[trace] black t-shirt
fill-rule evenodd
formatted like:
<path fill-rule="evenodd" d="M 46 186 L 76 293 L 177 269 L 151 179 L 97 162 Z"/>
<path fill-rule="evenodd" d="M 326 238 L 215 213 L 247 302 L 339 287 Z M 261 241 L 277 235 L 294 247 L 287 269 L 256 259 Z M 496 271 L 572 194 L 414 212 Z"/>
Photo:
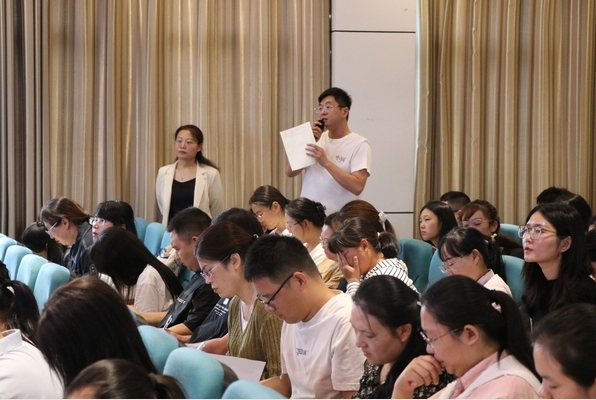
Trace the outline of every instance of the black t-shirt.
<path fill-rule="evenodd" d="M 180 211 L 189 207 L 193 206 L 194 200 L 194 195 L 196 180 L 196 178 L 183 182 L 179 182 L 175 180 L 173 181 L 172 188 L 169 213 L 168 218 L 168 222 L 175 215 Z"/>
<path fill-rule="evenodd" d="M 202 324 L 195 329 L 188 343 L 199 343 L 210 339 L 223 337 L 228 331 L 228 317 L 229 305 L 232 299 L 226 298 L 222 298 L 211 311 Z"/>
<path fill-rule="evenodd" d="M 194 331 L 206 318 L 220 298 L 217 294 L 213 292 L 210 285 L 206 284 L 204 278 L 199 274 L 195 273 L 189 282 L 187 287 L 180 295 L 157 327 L 171 327 L 183 322 L 190 331 Z"/>

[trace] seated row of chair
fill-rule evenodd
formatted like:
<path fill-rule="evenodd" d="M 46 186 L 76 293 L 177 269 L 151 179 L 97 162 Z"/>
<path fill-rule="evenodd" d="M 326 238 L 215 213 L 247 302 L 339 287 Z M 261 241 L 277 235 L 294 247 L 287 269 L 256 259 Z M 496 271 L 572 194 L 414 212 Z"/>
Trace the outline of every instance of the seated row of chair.
<path fill-rule="evenodd" d="M 222 365 L 214 358 L 208 354 L 189 347 L 179 348 L 177 339 L 162 330 L 152 326 L 144 325 L 137 328 L 153 362 L 160 373 L 172 376 L 177 379 L 188 398 L 202 399 L 209 398 L 285 398 L 278 393 L 255 382 L 242 380 L 234 382 L 223 393 L 224 371 Z"/>
<path fill-rule="evenodd" d="M 137 232 L 137 237 L 142 241 L 152 254 L 158 255 L 160 249 L 170 245 L 170 235 L 167 231 L 166 226 L 157 222 L 151 222 L 141 217 L 135 217 L 135 225 Z"/>

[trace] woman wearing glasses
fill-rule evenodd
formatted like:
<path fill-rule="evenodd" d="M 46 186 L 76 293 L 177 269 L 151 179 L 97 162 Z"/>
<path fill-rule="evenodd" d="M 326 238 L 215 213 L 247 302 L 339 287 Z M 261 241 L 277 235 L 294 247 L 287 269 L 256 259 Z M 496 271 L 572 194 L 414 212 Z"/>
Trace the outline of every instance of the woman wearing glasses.
<path fill-rule="evenodd" d="M 347 281 L 347 293 L 353 297 L 362 281 L 377 275 L 391 275 L 403 281 L 408 287 L 417 292 L 416 288 L 408 275 L 408 269 L 405 263 L 398 258 L 397 237 L 387 232 L 378 233 L 374 227 L 364 218 L 358 217 L 345 220 L 332 235 L 329 244 L 329 250 L 337 254 L 341 271 Z"/>
<path fill-rule="evenodd" d="M 351 323 L 355 332 L 356 344 L 362 351 L 366 358 L 364 366 L 364 374 L 361 379 L 359 391 L 353 398 L 390 398 L 395 381 L 407 365 L 416 357 L 426 354 L 426 344 L 417 331 L 420 325 L 420 309 L 418 305 L 419 294 L 410 289 L 400 280 L 391 276 L 382 275 L 372 277 L 363 282 L 355 294 L 351 315 Z M 420 386 L 414 390 L 414 398 L 427 398 L 444 387 L 455 378 L 445 373 L 441 373 L 438 385 Z"/>
<path fill-rule="evenodd" d="M 438 249 L 440 258 L 443 262 L 440 267 L 441 271 L 448 275 L 464 275 L 476 281 L 489 289 L 499 290 L 504 292 L 511 296 L 511 290 L 504 280 L 505 278 L 505 271 L 499 250 L 493 242 L 487 242 L 483 234 L 478 230 L 474 228 L 454 228 L 449 232 L 440 240 Z"/>
<path fill-rule="evenodd" d="M 500 228 L 500 219 L 496 207 L 486 200 L 481 200 L 477 199 L 464 206 L 460 211 L 461 220 L 458 226 L 465 227 L 469 227 L 477 229 L 484 235 L 486 240 L 490 240 L 496 243 L 502 254 L 514 256 L 523 259 L 523 250 L 521 245 L 509 237 L 498 233 Z"/>
<path fill-rule="evenodd" d="M 224 200 L 222 184 L 217 166 L 202 154 L 204 137 L 202 132 L 196 125 L 185 125 L 178 128 L 175 133 L 176 162 L 159 169 L 156 181 L 156 194 L 158 206 L 163 217 L 162 222 L 164 226 L 178 212 L 190 206 L 194 206 L 202 210 L 212 218 L 224 209 Z"/>
<path fill-rule="evenodd" d="M 91 267 L 92 263 L 89 254 L 89 247 L 93 244 L 92 232 L 92 228 L 88 221 L 90 217 L 84 209 L 74 201 L 65 197 L 50 199 L 43 207 L 40 212 L 39 220 L 45 225 L 47 234 L 61 245 L 70 246 L 67 265 L 72 275 L 79 276 L 85 275 L 91 273 Z"/>
<path fill-rule="evenodd" d="M 93 241 L 97 240 L 98 236 L 107 228 L 115 226 L 128 230 L 134 234 L 137 235 L 136 227 L 134 221 L 134 213 L 132 207 L 127 202 L 115 200 L 110 200 L 98 204 L 95 209 L 93 216 L 89 221 L 92 227 L 92 231 Z"/>
<path fill-rule="evenodd" d="M 91 257 L 98 272 L 109 276 L 118 292 L 129 305 L 133 305 L 136 310 L 143 312 L 158 312 L 167 311 L 183 289 L 175 274 L 166 266 L 158 260 L 132 232 L 118 227 L 109 227 L 101 233 L 91 248 Z"/>
<path fill-rule="evenodd" d="M 569 205 L 561 203 L 547 203 L 538 205 L 531 210 L 524 226 L 520 226 L 519 233 L 523 239 L 524 259 L 523 275 L 526 289 L 523 296 L 523 301 L 527 312 L 534 324 L 550 312 L 567 304 L 582 302 L 596 304 L 596 283 L 590 276 L 592 272 L 586 256 L 586 240 L 583 221 L 576 209 Z"/>
<path fill-rule="evenodd" d="M 417 357 L 402 371 L 394 386 L 392 398 L 412 398 L 415 389 L 422 385 L 437 384 L 443 369 L 459 378 L 431 398 L 538 398 L 539 381 L 533 365 L 531 347 L 524 330 L 521 315 L 515 302 L 511 297 L 501 291 L 489 290 L 468 277 L 455 275 L 444 278 L 429 287 L 422 297 L 421 320 L 421 334 L 427 344 L 426 349 L 430 354 Z"/>
<path fill-rule="evenodd" d="M 259 221 L 264 231 L 273 234 L 288 236 L 292 234 L 287 230 L 285 218 L 285 208 L 290 201 L 276 188 L 269 185 L 265 185 L 257 188 L 249 200 L 249 204 L 252 211 Z"/>
<path fill-rule="evenodd" d="M 326 217 L 324 206 L 320 203 L 301 197 L 290 202 L 285 209 L 285 220 L 288 231 L 295 237 L 304 243 L 311 257 L 315 263 L 326 285 L 332 289 L 336 289 L 343 276 L 336 261 L 327 258 L 325 251 L 322 244 L 322 231 Z"/>
<path fill-rule="evenodd" d="M 257 299 L 257 293 L 253 285 L 244 278 L 244 261 L 248 248 L 256 238 L 234 223 L 226 222 L 220 222 L 206 229 L 199 239 L 195 248 L 195 252 L 205 280 L 221 298 L 233 298 L 230 303 L 228 314 L 228 338 L 227 355 L 262 361 L 266 363 L 261 379 L 281 375 L 280 350 L 280 341 L 282 321 L 273 314 L 266 311 L 263 303 Z M 208 342 L 204 345 L 198 348 L 208 348 Z"/>

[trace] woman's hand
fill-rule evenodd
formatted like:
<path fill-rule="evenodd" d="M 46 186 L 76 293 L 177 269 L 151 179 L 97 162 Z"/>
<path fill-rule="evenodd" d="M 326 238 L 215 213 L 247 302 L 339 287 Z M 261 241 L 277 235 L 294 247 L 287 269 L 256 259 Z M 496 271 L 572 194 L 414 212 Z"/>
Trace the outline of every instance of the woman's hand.
<path fill-rule="evenodd" d="M 359 282 L 361 274 L 360 271 L 359 262 L 357 256 L 354 256 L 352 260 L 352 264 L 350 265 L 344 256 L 340 253 L 337 254 L 338 258 L 339 266 L 340 270 L 348 282 Z"/>
<path fill-rule="evenodd" d="M 392 398 L 412 398 L 414 389 L 420 386 L 435 385 L 439 383 L 439 377 L 442 372 L 441 364 L 431 355 L 427 355 L 423 356 L 420 356 L 412 360 L 402 372 L 395 382 L 393 391 Z"/>

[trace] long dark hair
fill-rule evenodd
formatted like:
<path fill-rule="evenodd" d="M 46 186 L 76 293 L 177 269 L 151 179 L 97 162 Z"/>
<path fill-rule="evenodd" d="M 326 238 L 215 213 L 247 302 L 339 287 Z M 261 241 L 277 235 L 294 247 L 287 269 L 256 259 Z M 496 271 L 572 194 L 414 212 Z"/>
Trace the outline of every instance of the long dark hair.
<path fill-rule="evenodd" d="M 535 344 L 544 347 L 547 351 L 561 366 L 563 373 L 568 376 L 582 387 L 589 387 L 593 385 L 596 378 L 596 345 L 594 341 L 594 332 L 596 332 L 596 305 L 584 303 L 563 306 L 544 317 L 534 328 L 532 335 Z"/>
<path fill-rule="evenodd" d="M 558 241 L 570 236 L 571 242 L 569 249 L 563 253 L 558 278 L 554 284 L 552 294 L 549 300 L 549 312 L 554 310 L 569 302 L 572 297 L 574 288 L 579 281 L 587 277 L 593 272 L 586 258 L 586 241 L 581 216 L 575 208 L 567 204 L 559 203 L 544 203 L 536 206 L 528 214 L 526 222 L 537 212 L 541 213 L 544 217 L 555 228 Z M 523 296 L 524 302 L 529 314 L 533 314 L 533 309 L 538 306 L 541 302 L 547 281 L 538 263 L 531 263 L 525 262 L 522 272 L 526 289 Z"/>
<path fill-rule="evenodd" d="M 109 200 L 98 204 L 95 209 L 94 216 L 107 220 L 117 226 L 121 226 L 124 225 L 125 229 L 130 231 L 137 236 L 137 234 L 134 217 L 134 212 L 130 204 L 126 202 L 117 200 Z"/>
<path fill-rule="evenodd" d="M 63 217 L 72 222 L 79 227 L 88 221 L 90 216 L 81 206 L 71 199 L 66 197 L 61 197 L 59 198 L 54 198 L 46 202 L 40 211 L 39 220 L 42 222 L 46 222 L 52 225 L 57 224 Z"/>
<path fill-rule="evenodd" d="M 364 218 L 360 217 L 346 219 L 333 234 L 329 240 L 328 246 L 330 251 L 339 255 L 342 249 L 357 247 L 360 243 L 362 239 L 366 239 L 369 244 L 373 247 L 375 251 L 382 253 L 386 259 L 391 258 L 396 258 L 398 254 L 397 238 L 392 234 L 388 232 L 378 233 L 374 227 Z"/>
<path fill-rule="evenodd" d="M 155 268 L 165 283 L 168 290 L 174 299 L 182 292 L 183 288 L 174 273 L 154 256 L 150 252 L 135 234 L 127 230 L 117 227 L 110 227 L 103 231 L 91 247 L 90 256 L 98 272 L 109 275 L 112 279 L 117 290 L 125 296 L 129 288 L 136 284 L 139 277 L 146 267 L 150 265 Z"/>
<path fill-rule="evenodd" d="M 422 304 L 438 323 L 445 326 L 454 334 L 461 333 L 465 325 L 474 325 L 485 333 L 488 338 L 498 344 L 498 351 L 499 357 L 505 350 L 538 377 L 534 367 L 530 344 L 525 332 L 520 312 L 516 303 L 508 294 L 500 291 L 490 290 L 468 277 L 460 275 L 453 275 L 441 279 L 428 288 L 421 298 Z"/>
<path fill-rule="evenodd" d="M 458 226 L 457 221 L 454 215 L 453 211 L 449 205 L 440 201 L 431 201 L 426 204 L 420 209 L 419 216 L 426 209 L 430 210 L 434 214 L 436 215 L 439 223 L 440 224 L 439 239 L 452 229 Z M 431 245 L 433 244 L 429 242 Z"/>
<path fill-rule="evenodd" d="M 47 260 L 60 265 L 64 265 L 64 247 L 56 241 L 51 238 L 46 232 L 46 227 L 40 222 L 33 222 L 24 230 L 21 236 L 21 242 L 27 247 L 35 253 L 39 253 L 45 250 L 47 253 Z"/>
<path fill-rule="evenodd" d="M 316 228 L 322 228 L 326 217 L 325 208 L 320 202 L 316 202 L 304 197 L 300 197 L 293 200 L 285 207 L 285 213 L 292 218 L 298 223 L 300 223 L 306 220 L 311 222 Z"/>
<path fill-rule="evenodd" d="M 98 360 L 116 358 L 128 359 L 143 368 L 146 372 L 157 373 L 143 342 L 130 312 L 124 301 L 115 290 L 95 276 L 82 276 L 56 289 L 46 304 L 40 319 L 35 341 L 51 368 L 55 370 L 61 378 L 64 386 L 68 386 L 81 370 Z"/>
<path fill-rule="evenodd" d="M 188 125 L 184 125 L 179 127 L 176 131 L 174 137 L 176 139 L 179 133 L 184 130 L 189 131 L 198 144 L 202 145 L 204 141 L 204 136 L 201 129 L 194 125 L 190 124 Z M 210 166 L 216 169 L 220 169 L 213 162 L 205 157 L 202 152 L 202 147 L 201 150 L 197 152 L 196 156 L 196 160 L 199 164 L 206 165 Z"/>
<path fill-rule="evenodd" d="M 443 262 L 446 254 L 455 257 L 464 256 L 470 254 L 474 249 L 479 252 L 488 268 L 493 270 L 494 273 L 499 275 L 504 280 L 506 280 L 506 274 L 501 255 L 499 249 L 494 242 L 486 240 L 483 234 L 475 228 L 467 227 L 455 227 L 441 238 L 438 244 L 439 257 Z"/>
<path fill-rule="evenodd" d="M 336 217 L 339 223 L 349 218 L 360 217 L 365 218 L 379 233 L 384 232 L 388 232 L 394 235 L 396 235 L 395 231 L 391 223 L 382 212 L 378 210 L 370 203 L 363 200 L 352 200 L 344 205 L 339 211 Z"/>
<path fill-rule="evenodd" d="M 209 260 L 222 261 L 234 253 L 237 253 L 244 262 L 246 254 L 251 244 L 257 239 L 257 235 L 251 235 L 241 227 L 231 222 L 220 222 L 211 226 L 204 231 L 199 238 L 194 251 L 195 257 L 200 257 Z M 227 268 L 228 258 L 223 266 Z"/>
<path fill-rule="evenodd" d="M 411 325 L 411 334 L 405 347 L 389 371 L 384 383 L 378 386 L 374 393 L 373 398 L 390 398 L 395 381 L 405 368 L 415 357 L 426 354 L 426 344 L 417 331 L 420 325 L 420 310 L 417 304 L 419 296 L 398 278 L 386 275 L 378 275 L 363 281 L 355 294 L 353 299 L 354 305 L 358 307 L 366 314 L 375 317 L 379 322 L 393 333 L 399 327 L 405 325 Z"/>
<path fill-rule="evenodd" d="M 495 231 L 494 237 L 488 237 L 485 239 L 490 240 L 494 239 L 498 246 L 505 248 L 523 248 L 520 244 L 509 237 L 505 235 L 501 235 L 498 233 L 500 229 L 500 219 L 496 207 L 486 200 L 477 199 L 465 205 L 460 212 L 460 221 L 468 220 L 472 215 L 478 211 L 480 211 L 486 216 L 489 221 L 494 221 L 497 223 L 497 227 Z"/>
<path fill-rule="evenodd" d="M 17 281 L 8 281 L 0 285 L 0 321 L 5 324 L 6 329 L 19 329 L 23 336 L 33 340 L 40 316 L 36 299 L 30 288 L 24 283 Z"/>

